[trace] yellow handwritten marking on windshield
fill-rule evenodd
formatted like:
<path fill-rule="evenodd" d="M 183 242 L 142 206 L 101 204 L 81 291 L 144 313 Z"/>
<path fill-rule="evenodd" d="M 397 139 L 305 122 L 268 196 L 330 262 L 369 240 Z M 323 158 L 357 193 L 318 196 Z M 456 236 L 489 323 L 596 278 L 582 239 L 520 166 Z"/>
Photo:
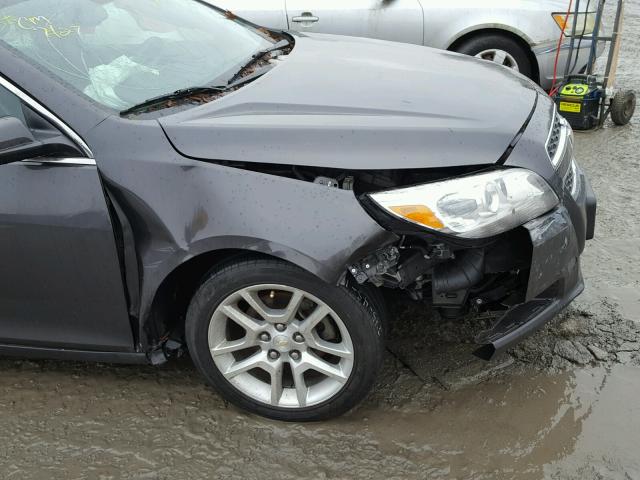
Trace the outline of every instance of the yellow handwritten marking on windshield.
<path fill-rule="evenodd" d="M 80 34 L 80 26 L 76 25 L 72 25 L 67 27 L 55 26 L 46 16 L 22 16 L 18 17 L 12 16 L 5 16 L 0 19 L 0 25 L 16 26 L 22 30 L 42 32 L 47 38 L 65 38 L 74 33 Z"/>
<path fill-rule="evenodd" d="M 8 26 L 14 25 L 18 22 L 17 21 L 16 17 L 10 15 L 6 15 L 0 18 L 0 25 L 10 25 Z"/>

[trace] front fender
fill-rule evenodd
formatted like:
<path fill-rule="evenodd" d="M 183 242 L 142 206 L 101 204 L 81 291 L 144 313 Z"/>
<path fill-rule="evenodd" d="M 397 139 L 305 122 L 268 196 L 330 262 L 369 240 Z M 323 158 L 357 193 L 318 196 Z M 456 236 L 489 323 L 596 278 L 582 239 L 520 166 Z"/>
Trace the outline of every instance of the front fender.
<path fill-rule="evenodd" d="M 488 21 L 479 24 L 467 25 L 454 31 L 449 31 L 445 38 L 443 41 L 444 48 L 448 50 L 460 39 L 466 35 L 487 30 L 497 30 L 510 33 L 520 38 L 529 45 L 533 45 L 533 40 L 521 30 L 511 25 L 499 22 L 492 22 Z"/>
<path fill-rule="evenodd" d="M 156 122 L 138 121 L 135 129 L 127 126 L 130 121 L 111 117 L 92 132 L 90 142 L 105 185 L 127 217 L 132 229 L 140 272 L 140 324 L 144 325 L 158 288 L 171 272 L 190 259 L 203 253 L 224 249 L 242 249 L 268 254 L 291 262 L 309 271 L 328 283 L 337 283 L 349 262 L 397 239 L 395 235 L 385 230 L 365 212 L 353 192 L 304 181 L 185 158 L 176 153 Z M 113 148 L 114 140 L 121 148 Z"/>

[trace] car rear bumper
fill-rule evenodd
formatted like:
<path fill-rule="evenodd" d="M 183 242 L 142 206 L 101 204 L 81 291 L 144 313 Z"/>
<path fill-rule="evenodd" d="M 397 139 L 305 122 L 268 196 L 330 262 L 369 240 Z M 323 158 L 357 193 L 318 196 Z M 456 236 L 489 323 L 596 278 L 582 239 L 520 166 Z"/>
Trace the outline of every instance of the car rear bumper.
<path fill-rule="evenodd" d="M 596 211 L 596 199 L 587 178 L 583 176 L 583 188 L 571 208 L 561 205 L 549 213 L 524 225 L 528 232 L 532 245 L 531 265 L 525 301 L 511 308 L 488 330 L 481 333 L 475 340 L 480 346 L 474 353 L 480 358 L 488 360 L 518 343 L 550 321 L 583 291 L 584 287 L 579 258 L 584 240 L 593 237 Z M 581 224 L 581 228 L 574 228 L 574 222 Z M 579 240 L 578 235 L 585 237 Z"/>

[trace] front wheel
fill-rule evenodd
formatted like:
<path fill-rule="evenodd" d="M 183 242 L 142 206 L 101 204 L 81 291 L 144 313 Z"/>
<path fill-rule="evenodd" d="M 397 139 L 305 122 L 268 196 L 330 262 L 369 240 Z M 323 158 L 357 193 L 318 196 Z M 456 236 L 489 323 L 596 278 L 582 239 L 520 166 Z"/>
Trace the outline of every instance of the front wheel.
<path fill-rule="evenodd" d="M 533 68 L 527 52 L 518 41 L 505 35 L 488 33 L 480 34 L 464 41 L 454 48 L 456 52 L 465 54 L 496 63 L 519 72 L 527 77 L 532 78 Z"/>
<path fill-rule="evenodd" d="M 186 325 L 187 344 L 195 364 L 211 385 L 233 404 L 260 415 L 284 421 L 308 421 L 325 419 L 345 413 L 365 397 L 373 384 L 383 356 L 383 329 L 380 315 L 369 296 L 353 287 L 330 286 L 307 272 L 279 260 L 260 259 L 237 262 L 215 272 L 206 279 L 195 295 L 188 310 Z"/>

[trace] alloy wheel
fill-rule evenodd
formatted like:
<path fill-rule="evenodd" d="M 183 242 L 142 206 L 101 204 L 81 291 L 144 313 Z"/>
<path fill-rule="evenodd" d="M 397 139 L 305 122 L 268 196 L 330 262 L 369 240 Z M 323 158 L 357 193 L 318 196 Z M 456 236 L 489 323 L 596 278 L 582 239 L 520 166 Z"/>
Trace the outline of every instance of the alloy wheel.
<path fill-rule="evenodd" d="M 519 67 L 515 59 L 512 55 L 505 51 L 500 49 L 488 49 L 480 52 L 475 55 L 475 57 L 496 63 L 517 71 L 519 71 Z"/>
<path fill-rule="evenodd" d="M 278 284 L 264 284 L 243 288 L 226 297 L 217 307 L 212 315 L 208 332 L 208 344 L 214 363 L 222 374 L 233 386 L 252 399 L 274 407 L 289 408 L 304 408 L 324 402 L 338 394 L 347 383 L 353 370 L 354 352 L 352 340 L 344 323 L 328 305 L 316 297 L 302 290 Z"/>

